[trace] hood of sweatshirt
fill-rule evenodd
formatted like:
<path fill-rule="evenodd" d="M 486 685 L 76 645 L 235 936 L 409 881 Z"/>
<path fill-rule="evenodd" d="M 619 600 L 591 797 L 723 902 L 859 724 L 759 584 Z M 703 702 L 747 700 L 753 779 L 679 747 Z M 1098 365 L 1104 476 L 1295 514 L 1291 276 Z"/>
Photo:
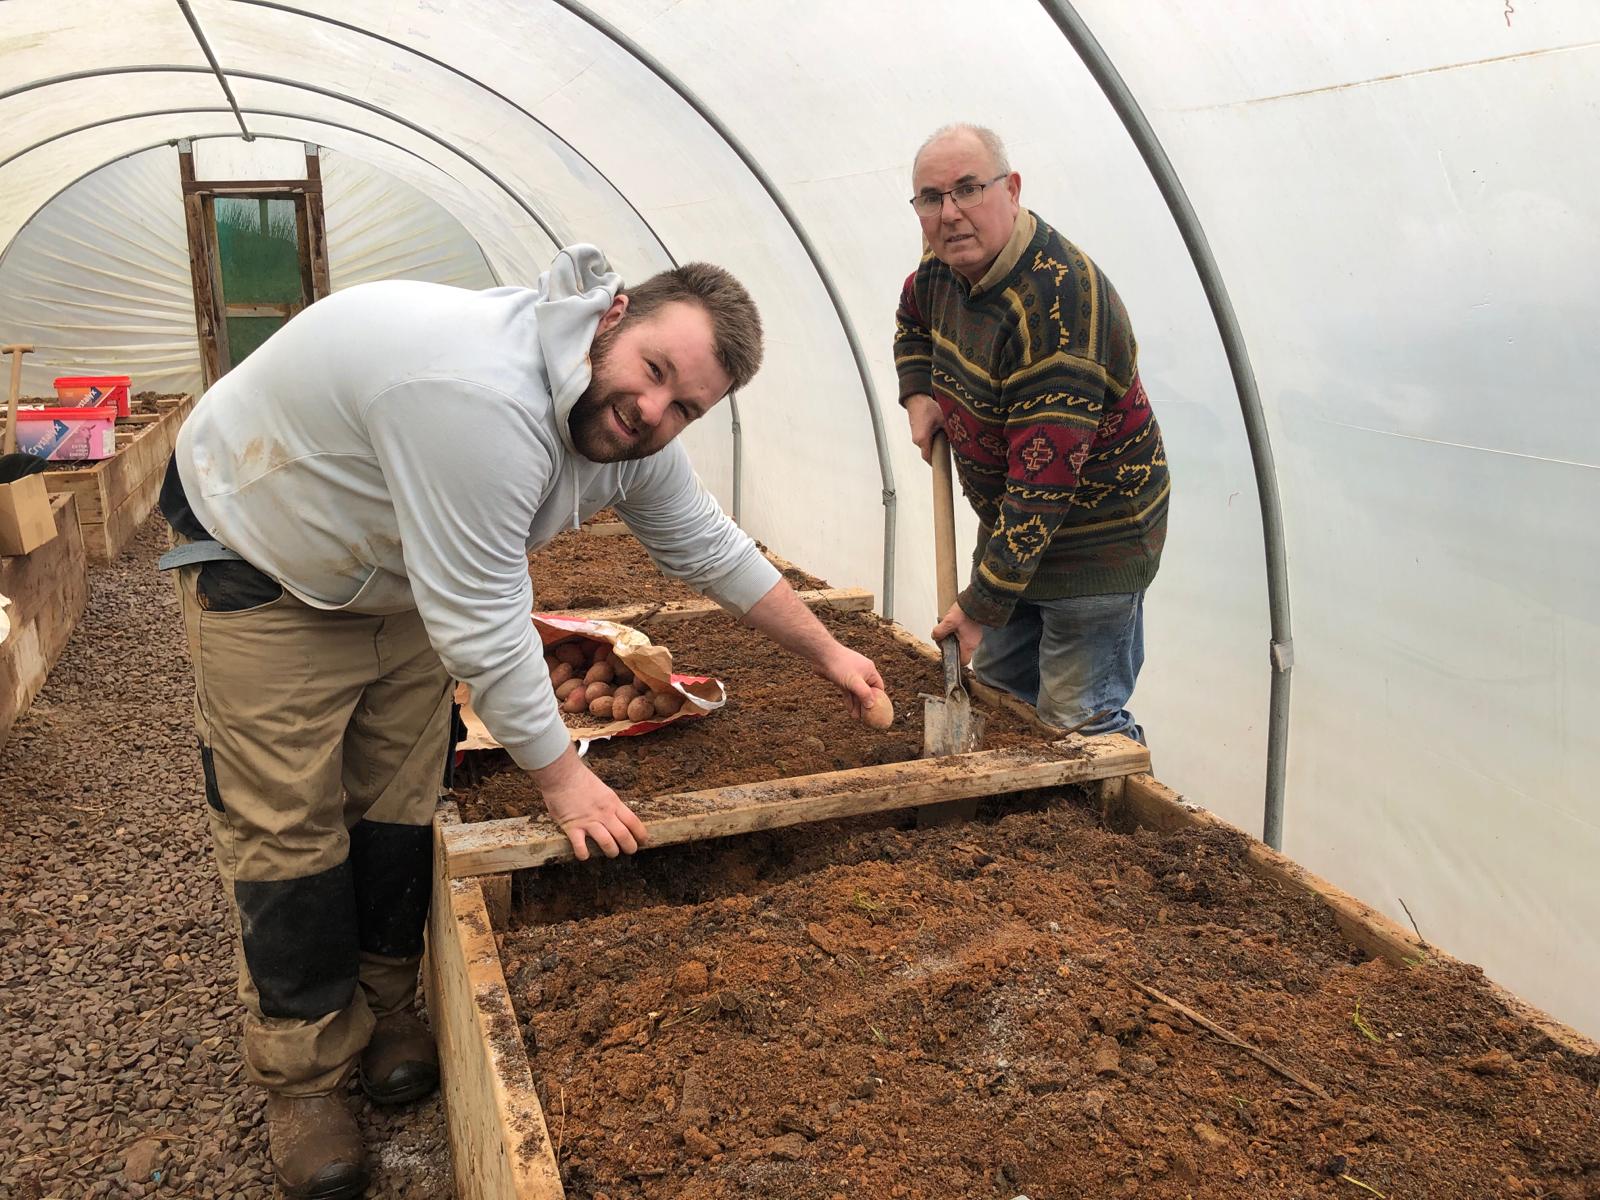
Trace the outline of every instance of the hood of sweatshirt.
<path fill-rule="evenodd" d="M 581 458 L 572 440 L 569 425 L 570 412 L 592 379 L 590 352 L 599 322 L 622 288 L 622 277 L 611 270 L 601 250 L 591 245 L 579 244 L 563 248 L 548 270 L 540 276 L 534 309 L 538 339 L 550 392 L 557 431 L 567 450 Z"/>

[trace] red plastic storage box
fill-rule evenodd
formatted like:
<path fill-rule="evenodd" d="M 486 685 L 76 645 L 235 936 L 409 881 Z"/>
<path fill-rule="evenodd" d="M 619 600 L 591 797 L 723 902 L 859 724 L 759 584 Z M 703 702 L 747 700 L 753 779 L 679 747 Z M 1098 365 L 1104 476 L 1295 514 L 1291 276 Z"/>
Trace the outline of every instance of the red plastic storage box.
<path fill-rule="evenodd" d="M 63 407 L 98 407 L 115 402 L 117 417 L 130 416 L 130 398 L 131 376 L 82 376 L 55 378 L 54 385 L 58 399 Z"/>
<path fill-rule="evenodd" d="M 65 407 L 19 408 L 16 417 L 16 428 L 19 450 L 41 458 L 56 460 L 100 461 L 115 454 L 115 426 L 117 407 L 112 402 L 96 407 Z"/>

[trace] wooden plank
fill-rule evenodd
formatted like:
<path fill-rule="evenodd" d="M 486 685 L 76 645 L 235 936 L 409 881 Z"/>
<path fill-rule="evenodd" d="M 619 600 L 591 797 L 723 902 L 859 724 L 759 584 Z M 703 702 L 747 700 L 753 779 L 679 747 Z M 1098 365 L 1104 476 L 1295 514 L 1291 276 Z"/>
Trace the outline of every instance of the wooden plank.
<path fill-rule="evenodd" d="M 307 183 L 304 199 L 306 231 L 306 247 L 310 277 L 309 302 L 319 300 L 331 294 L 331 287 L 319 153 L 315 147 L 309 147 L 305 156 Z"/>
<path fill-rule="evenodd" d="M 148 473 L 137 491 L 126 498 L 108 520 L 102 524 L 88 524 L 83 526 L 86 547 L 91 561 L 108 562 L 117 558 L 155 506 L 163 480 L 163 471 L 155 470 Z"/>
<path fill-rule="evenodd" d="M 77 517 L 80 523 L 97 523 L 103 521 L 102 484 L 101 477 L 89 469 L 66 471 L 48 471 L 44 473 L 47 488 L 53 495 L 70 494 L 75 496 Z"/>
<path fill-rule="evenodd" d="M 582 533 L 602 537 L 625 536 L 631 532 L 625 523 L 618 521 L 610 522 L 595 522 L 583 525 L 580 528 Z"/>
<path fill-rule="evenodd" d="M 917 807 L 929 803 L 1065 785 L 1149 770 L 1148 750 L 1120 734 L 1096 738 L 1073 738 L 1047 746 L 1013 748 L 860 768 L 658 797 L 635 806 L 648 827 L 651 848 L 869 813 Z M 456 878 L 510 871 L 574 858 L 568 840 L 548 819 L 525 817 L 452 827 L 444 832 L 449 874 Z M 652 806 L 689 813 L 651 820 L 649 813 Z"/>
<path fill-rule="evenodd" d="M 458 826 L 454 805 L 443 805 L 435 825 L 435 879 L 428 929 L 427 998 L 440 1053 L 443 1093 L 457 1196 L 464 1200 L 558 1200 L 564 1195 L 557 1163 L 502 969 L 482 890 L 477 882 L 449 878 L 445 870 L 444 833 Z"/>
<path fill-rule="evenodd" d="M 227 325 L 221 310 L 221 280 L 215 252 L 214 214 L 210 197 L 186 190 L 183 200 L 190 257 L 193 301 L 195 309 L 202 370 L 202 391 L 209 387 L 227 371 L 229 356 Z"/>
<path fill-rule="evenodd" d="M 291 195 L 321 189 L 321 183 L 307 180 L 238 180 L 234 181 L 185 181 L 182 186 L 185 194 L 231 197 L 238 196 L 249 198 L 257 194 L 280 195 Z"/>
<path fill-rule="evenodd" d="M 513 893 L 511 873 L 477 877 L 477 881 L 482 890 L 486 908 L 492 925 L 501 928 L 509 918 L 512 906 Z"/>
<path fill-rule="evenodd" d="M 76 515 L 76 497 L 69 493 L 54 495 L 50 502 L 57 536 L 27 555 L 0 557 L 0 592 L 13 602 L 7 611 L 13 630 L 0 647 L 0 747 L 4 744 L 16 719 L 31 705 L 65 647 L 85 607 L 88 592 L 85 548 Z"/>
<path fill-rule="evenodd" d="M 287 319 L 295 314 L 301 306 L 295 303 L 286 302 L 282 303 L 224 303 L 224 315 L 228 317 L 249 317 L 256 318 L 263 317 Z"/>
<path fill-rule="evenodd" d="M 162 423 L 140 429 L 112 458 L 102 463 L 102 502 L 106 512 L 115 512 L 132 495 L 137 492 L 149 475 L 163 467 L 170 447 L 163 433 Z"/>
<path fill-rule="evenodd" d="M 1436 962 L 1459 963 L 1454 957 L 1438 949 L 1363 901 L 1280 854 L 1146 774 L 1131 774 L 1124 783 L 1120 803 L 1123 813 L 1137 825 L 1167 833 L 1186 828 L 1223 828 L 1248 839 L 1247 863 L 1252 872 L 1279 885 L 1315 895 L 1328 907 L 1345 939 L 1369 955 L 1405 968 Z M 1509 1012 L 1531 1024 L 1568 1051 L 1585 1056 L 1600 1056 L 1600 1044 L 1553 1018 L 1485 977 L 1485 983 Z"/>

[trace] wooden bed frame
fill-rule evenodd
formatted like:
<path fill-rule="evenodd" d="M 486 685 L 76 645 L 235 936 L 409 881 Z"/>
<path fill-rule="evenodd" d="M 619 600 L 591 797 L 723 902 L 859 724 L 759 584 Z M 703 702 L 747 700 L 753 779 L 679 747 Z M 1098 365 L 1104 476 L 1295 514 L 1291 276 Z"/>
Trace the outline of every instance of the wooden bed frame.
<path fill-rule="evenodd" d="M 453 803 L 444 803 L 435 823 L 435 873 L 425 976 L 428 1000 L 443 1065 L 443 1088 L 458 1200 L 557 1200 L 564 1196 L 559 1169 L 497 949 L 495 929 L 510 914 L 511 872 L 574 858 L 566 838 L 549 820 L 527 817 L 464 825 Z M 1042 733 L 1039 746 L 882 765 L 671 796 L 674 808 L 693 812 L 648 823 L 652 848 L 871 812 L 917 808 L 969 798 L 1098 781 L 1102 819 L 1113 828 L 1168 833 L 1192 827 L 1222 827 L 1247 836 L 1150 776 L 1148 750 L 1123 736 L 1059 739 L 1059 732 L 1039 722 L 1031 707 L 969 679 L 967 684 L 979 706 L 1007 709 Z M 1264 879 L 1316 896 L 1328 907 L 1346 940 L 1371 955 L 1403 966 L 1455 961 L 1361 901 L 1251 838 L 1245 865 Z M 1509 1012 L 1532 1023 L 1563 1048 L 1584 1055 L 1600 1055 L 1600 1046 L 1492 983 L 1487 983 Z M 934 662 L 939 651 L 895 624 L 883 628 Z M 716 607 L 685 601 L 671 619 L 691 619 Z M 605 610 L 610 620 L 625 612 L 664 611 L 654 605 Z M 625 532 L 625 526 L 586 526 L 599 537 Z"/>
<path fill-rule="evenodd" d="M 158 412 L 118 418 L 118 439 L 127 439 L 112 457 L 81 469 L 44 472 L 45 485 L 53 493 L 69 493 L 77 496 L 77 517 L 85 550 L 91 562 L 110 562 L 118 556 L 156 504 L 162 480 L 181 425 L 196 401 L 192 395 L 157 400 Z"/>

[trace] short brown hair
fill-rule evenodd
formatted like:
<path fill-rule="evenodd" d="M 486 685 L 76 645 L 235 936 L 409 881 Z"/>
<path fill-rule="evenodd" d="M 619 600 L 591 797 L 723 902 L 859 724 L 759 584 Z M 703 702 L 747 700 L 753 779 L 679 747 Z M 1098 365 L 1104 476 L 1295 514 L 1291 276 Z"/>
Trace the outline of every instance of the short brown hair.
<path fill-rule="evenodd" d="M 763 354 L 761 317 L 746 288 L 728 271 L 711 263 L 691 262 L 654 275 L 636 287 L 623 289 L 629 300 L 623 321 L 648 317 L 670 303 L 683 302 L 695 303 L 706 312 L 712 323 L 716 359 L 732 380 L 730 391 L 744 387 L 760 368 Z"/>

